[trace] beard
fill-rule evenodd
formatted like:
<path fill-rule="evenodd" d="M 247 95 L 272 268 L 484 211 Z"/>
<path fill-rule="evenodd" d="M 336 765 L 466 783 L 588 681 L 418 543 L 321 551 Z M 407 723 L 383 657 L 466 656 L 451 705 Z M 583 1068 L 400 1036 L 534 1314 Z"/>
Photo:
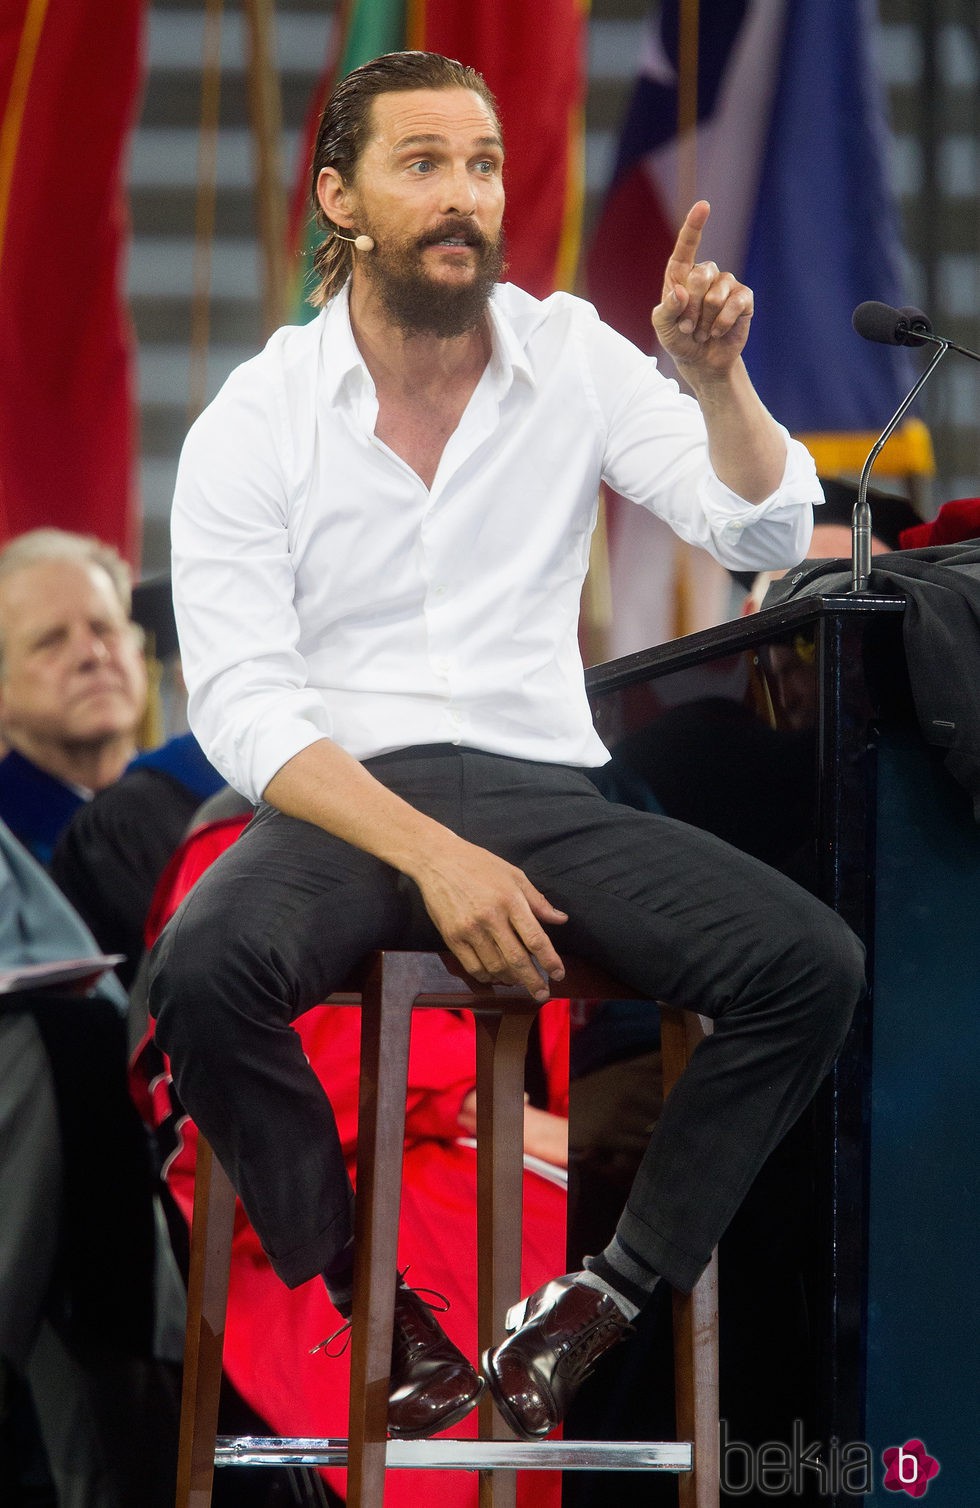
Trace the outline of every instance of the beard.
<path fill-rule="evenodd" d="M 491 294 L 505 267 L 503 234 L 490 241 L 465 217 L 449 217 L 439 228 L 410 242 L 393 245 L 390 236 L 377 235 L 375 250 L 361 261 L 377 292 L 386 315 L 404 333 L 449 338 L 466 334 L 481 323 Z M 427 248 L 449 238 L 462 240 L 476 252 L 476 269 L 470 281 L 451 286 L 437 281 L 427 273 L 422 256 Z"/>

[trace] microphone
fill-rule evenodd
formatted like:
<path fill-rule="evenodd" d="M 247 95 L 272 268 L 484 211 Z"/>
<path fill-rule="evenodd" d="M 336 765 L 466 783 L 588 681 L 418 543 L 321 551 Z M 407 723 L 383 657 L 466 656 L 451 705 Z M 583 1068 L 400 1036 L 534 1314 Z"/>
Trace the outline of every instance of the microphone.
<path fill-rule="evenodd" d="M 877 301 L 869 301 L 857 306 L 852 317 L 852 324 L 856 332 L 864 338 L 879 343 L 910 346 L 933 345 L 936 349 L 929 364 L 899 406 L 870 452 L 860 476 L 857 499 L 852 516 L 852 593 L 867 591 L 871 565 L 871 512 L 867 499 L 868 481 L 875 460 L 909 406 L 948 351 L 952 349 L 974 360 L 980 361 L 980 355 L 945 338 L 933 335 L 931 323 L 923 312 L 911 306 L 896 308 Z"/>
<path fill-rule="evenodd" d="M 360 234 L 354 237 L 345 235 L 335 228 L 333 233 L 336 237 L 353 245 L 356 251 L 363 253 L 369 253 L 375 249 L 375 241 L 368 235 L 364 234 Z"/>
<path fill-rule="evenodd" d="M 922 311 L 910 306 L 897 309 L 878 301 L 866 301 L 853 310 L 852 325 L 856 332 L 867 340 L 891 345 L 921 346 L 932 332 L 931 323 Z"/>
<path fill-rule="evenodd" d="M 885 344 L 920 346 L 926 344 L 941 345 L 980 362 L 980 354 L 944 337 L 935 336 L 931 323 L 922 311 L 911 306 L 895 308 L 876 301 L 870 301 L 857 306 L 852 317 L 852 326 L 863 338 Z"/>

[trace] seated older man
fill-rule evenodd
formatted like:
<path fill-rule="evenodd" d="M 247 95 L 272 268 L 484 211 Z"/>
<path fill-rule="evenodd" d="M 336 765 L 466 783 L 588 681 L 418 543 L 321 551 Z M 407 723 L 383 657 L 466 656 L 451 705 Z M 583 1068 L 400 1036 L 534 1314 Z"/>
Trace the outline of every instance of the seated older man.
<path fill-rule="evenodd" d="M 96 540 L 54 529 L 40 529 L 18 537 L 0 553 L 0 728 L 9 751 L 0 763 L 0 816 L 40 863 L 48 863 L 58 836 L 73 814 L 91 795 L 116 781 L 136 752 L 136 731 L 146 704 L 147 684 L 139 631 L 130 619 L 131 593 L 128 568 L 115 551 Z"/>

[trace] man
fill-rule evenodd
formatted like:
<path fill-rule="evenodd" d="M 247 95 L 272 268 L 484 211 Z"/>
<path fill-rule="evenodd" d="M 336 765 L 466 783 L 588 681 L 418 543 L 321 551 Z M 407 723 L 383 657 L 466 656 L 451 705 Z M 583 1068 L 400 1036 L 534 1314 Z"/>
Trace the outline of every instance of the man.
<path fill-rule="evenodd" d="M 90 796 L 118 779 L 135 752 L 135 733 L 146 703 L 146 676 L 138 630 L 130 619 L 131 590 L 128 569 L 115 551 L 96 540 L 54 529 L 40 529 L 21 536 L 0 551 L 0 728 L 10 751 L 0 763 L 0 817 L 41 863 L 48 863 L 61 830 Z"/>
<path fill-rule="evenodd" d="M 310 327 L 282 331 L 234 376 L 188 437 L 178 477 L 173 524 L 175 596 L 192 725 L 213 761 L 239 791 L 265 803 L 242 838 L 199 882 L 157 946 L 152 1004 L 182 1102 L 216 1148 L 279 1275 L 292 1287 L 320 1273 L 340 1313 L 350 1313 L 351 1198 L 331 1112 L 288 1023 L 331 991 L 371 948 L 447 946 L 476 979 L 520 982 L 539 1000 L 562 978 L 561 947 L 600 962 L 644 993 L 710 1014 L 717 1024 L 669 1101 L 613 1242 L 588 1265 L 533 1294 L 513 1335 L 485 1359 L 494 1401 L 518 1433 L 532 1439 L 555 1428 L 585 1371 L 618 1339 L 660 1278 L 689 1289 L 763 1159 L 808 1102 L 838 1048 L 863 984 L 860 948 L 840 920 L 788 881 L 704 834 L 606 802 L 583 771 L 608 758 L 592 727 L 576 640 L 578 604 L 601 477 L 737 568 L 781 566 L 804 554 L 818 489 L 811 461 L 761 406 L 740 358 L 752 312 L 751 292 L 696 254 L 709 209 L 698 203 L 682 228 L 653 323 L 699 402 L 681 396 L 648 359 L 565 294 L 541 303 L 497 281 L 502 263 L 503 151 L 493 100 L 478 74 L 430 53 L 381 57 L 344 79 L 326 108 L 313 159 L 314 198 L 327 238 L 317 258 L 323 314 Z M 482 1381 L 413 1296 L 398 1287 L 389 1433 L 411 1437 L 447 1427 L 476 1403 Z"/>

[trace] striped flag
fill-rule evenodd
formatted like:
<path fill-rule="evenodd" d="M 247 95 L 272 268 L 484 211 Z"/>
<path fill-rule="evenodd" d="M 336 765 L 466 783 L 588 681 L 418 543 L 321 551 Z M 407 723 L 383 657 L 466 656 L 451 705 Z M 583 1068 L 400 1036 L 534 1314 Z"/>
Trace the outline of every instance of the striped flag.
<path fill-rule="evenodd" d="M 340 17 L 332 55 L 310 103 L 300 175 L 293 201 L 290 243 L 302 269 L 297 280 L 296 318 L 309 319 L 314 311 L 302 304 L 301 283 L 307 288 L 310 258 L 320 236 L 310 222 L 308 175 L 318 120 L 335 80 L 378 54 L 406 47 L 442 53 L 477 69 L 484 75 L 499 104 L 506 149 L 508 278 L 539 297 L 573 284 L 578 257 L 583 193 L 584 90 L 585 86 L 584 46 L 587 0 L 449 0 L 350 0 Z M 541 50 L 541 38 L 548 37 L 546 58 Z"/>
<path fill-rule="evenodd" d="M 624 124 L 614 171 L 588 258 L 588 289 L 603 316 L 648 351 L 654 348 L 649 311 L 660 299 L 664 265 L 686 211 L 699 196 L 713 206 L 701 251 L 754 288 L 757 306 L 745 358 L 762 400 L 811 450 L 824 476 L 858 471 L 873 442 L 915 377 L 909 353 L 865 343 L 851 331 L 851 312 L 864 299 L 903 305 L 898 216 L 887 187 L 884 100 L 872 57 L 872 5 L 865 0 L 664 0 L 648 23 L 638 78 Z M 933 470 L 931 443 L 923 422 L 911 418 L 899 429 L 883 452 L 877 468 L 894 475 Z M 614 578 L 622 542 L 616 517 L 612 543 Z M 625 551 L 636 560 L 636 540 L 630 538 Z"/>
<path fill-rule="evenodd" d="M 131 333 L 123 294 L 123 259 L 129 231 L 121 177 L 124 148 L 133 122 L 141 74 L 142 0 L 6 0 L 0 35 L 0 539 L 43 524 L 91 533 L 116 546 L 135 566 L 139 551 L 139 525 L 135 486 L 135 420 Z"/>

